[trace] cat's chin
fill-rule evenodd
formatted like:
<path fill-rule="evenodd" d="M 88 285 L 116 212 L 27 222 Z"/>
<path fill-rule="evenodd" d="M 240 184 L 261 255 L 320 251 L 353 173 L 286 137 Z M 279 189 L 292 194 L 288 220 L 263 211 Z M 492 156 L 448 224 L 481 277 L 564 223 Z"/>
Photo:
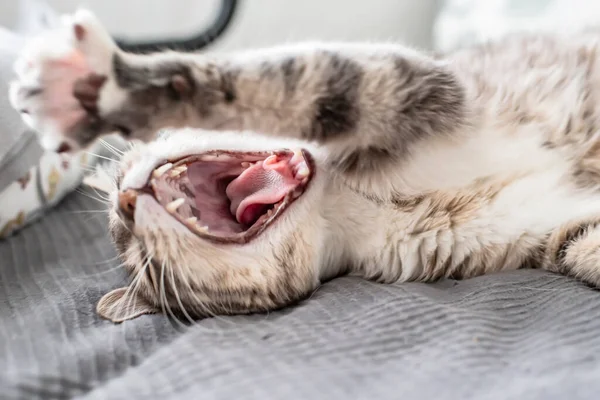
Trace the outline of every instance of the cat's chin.
<path fill-rule="evenodd" d="M 251 241 L 271 225 L 293 203 L 305 193 L 315 174 L 314 160 L 310 153 L 303 149 L 296 150 L 282 149 L 275 151 L 246 152 L 223 150 L 215 150 L 166 161 L 153 170 L 143 187 L 119 192 L 119 212 L 123 219 L 135 221 L 137 212 L 136 205 L 138 194 L 150 195 L 165 211 L 199 237 L 213 242 L 243 244 Z"/>

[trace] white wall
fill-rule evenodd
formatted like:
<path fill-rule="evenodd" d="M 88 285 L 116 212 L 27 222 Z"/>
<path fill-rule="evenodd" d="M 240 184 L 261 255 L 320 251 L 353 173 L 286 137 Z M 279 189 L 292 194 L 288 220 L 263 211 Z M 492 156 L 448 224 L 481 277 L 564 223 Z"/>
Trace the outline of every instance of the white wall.
<path fill-rule="evenodd" d="M 240 5 L 232 27 L 212 50 L 227 50 L 268 45 L 289 41 L 310 39 L 331 40 L 396 40 L 418 47 L 429 48 L 431 44 L 431 29 L 438 0 L 240 0 Z M 95 11 L 114 34 L 131 37 L 172 36 L 183 35 L 197 31 L 197 26 L 204 26 L 214 17 L 219 0 L 45 0 L 53 7 L 62 13 L 72 11 L 79 5 L 83 5 Z M 18 1 L 40 1 L 36 0 L 0 0 L 0 24 L 10 26 L 15 17 Z"/>
<path fill-rule="evenodd" d="M 390 40 L 401 41 L 414 46 L 429 48 L 431 43 L 431 29 L 435 15 L 435 0 L 257 0 L 247 1 L 241 0 L 240 17 L 233 27 L 218 45 L 222 48 L 230 49 L 256 45 L 268 45 L 288 41 L 308 39 L 331 40 Z"/>

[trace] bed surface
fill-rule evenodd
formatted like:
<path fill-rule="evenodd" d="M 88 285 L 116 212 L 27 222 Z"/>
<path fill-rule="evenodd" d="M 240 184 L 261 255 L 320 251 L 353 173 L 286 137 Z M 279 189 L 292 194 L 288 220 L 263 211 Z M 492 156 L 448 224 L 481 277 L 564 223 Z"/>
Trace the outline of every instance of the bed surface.
<path fill-rule="evenodd" d="M 483 277 L 465 281 L 445 281 L 430 285 L 418 284 L 379 285 L 352 278 L 339 278 L 321 287 L 310 299 L 295 307 L 265 315 L 205 319 L 187 329 L 161 315 L 144 316 L 117 326 L 96 316 L 95 303 L 106 292 L 127 282 L 107 237 L 102 204 L 76 192 L 45 217 L 0 245 L 0 398 L 47 399 L 347 399 L 566 399 L 597 399 L 600 386 L 600 293 L 568 279 L 539 271 L 521 271 Z"/>
<path fill-rule="evenodd" d="M 385 399 L 488 400 L 507 399 L 600 399 L 600 293 L 572 280 L 541 271 L 526 270 L 481 277 L 465 281 L 445 281 L 434 284 L 380 285 L 345 277 L 326 284 L 300 305 L 267 315 L 211 318 L 187 328 L 161 315 L 144 316 L 117 326 L 98 317 L 94 309 L 101 295 L 128 282 L 107 237 L 104 205 L 80 193 L 74 193 L 40 220 L 0 244 L 0 399 L 178 399 L 287 399 Z M 446 0 L 451 6 L 436 31 L 439 49 L 461 44 L 461 40 L 482 37 L 511 22 L 512 7 L 521 9 L 518 2 L 502 0 L 503 12 L 496 12 L 496 25 L 469 24 L 480 19 L 468 17 L 482 1 Z M 0 95 L 0 188 L 18 177 L 23 165 L 8 166 L 7 159 L 33 163 L 40 151 L 25 152 L 13 143 L 27 143 L 28 133 L 8 123 L 19 119 Z M 8 79 L 16 46 L 0 55 L 0 90 Z M 525 21 L 529 26 L 534 16 L 546 18 L 540 7 L 566 0 L 538 0 Z M 556 19 L 547 19 L 552 30 L 564 14 L 556 13 Z M 7 149 L 18 149 L 19 158 L 7 157 Z"/>

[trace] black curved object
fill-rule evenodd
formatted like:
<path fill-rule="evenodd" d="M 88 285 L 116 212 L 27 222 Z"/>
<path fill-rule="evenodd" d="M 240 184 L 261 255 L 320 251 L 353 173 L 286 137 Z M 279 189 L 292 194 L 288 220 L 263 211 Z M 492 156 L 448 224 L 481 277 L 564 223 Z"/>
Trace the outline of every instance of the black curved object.
<path fill-rule="evenodd" d="M 229 26 L 233 18 L 238 5 L 238 0 L 222 0 L 220 9 L 217 17 L 214 22 L 209 28 L 193 37 L 186 39 L 176 39 L 160 41 L 139 42 L 135 41 L 128 41 L 116 38 L 117 44 L 125 51 L 137 53 L 147 53 L 159 51 L 167 49 L 172 50 L 191 52 L 203 49 L 220 37 L 226 30 Z"/>

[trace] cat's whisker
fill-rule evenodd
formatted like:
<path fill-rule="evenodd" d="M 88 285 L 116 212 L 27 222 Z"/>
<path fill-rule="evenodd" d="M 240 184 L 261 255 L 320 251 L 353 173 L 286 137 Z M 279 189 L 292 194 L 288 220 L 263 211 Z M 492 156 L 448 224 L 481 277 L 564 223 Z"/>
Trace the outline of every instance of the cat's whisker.
<path fill-rule="evenodd" d="M 120 312 L 115 315 L 123 315 L 123 311 L 134 308 L 136 300 L 136 294 L 139 289 L 143 276 L 146 270 L 149 266 L 151 259 L 148 253 L 146 256 L 146 260 L 143 265 L 142 268 L 137 271 L 131 283 L 127 288 L 124 297 L 125 301 L 120 304 Z"/>
<path fill-rule="evenodd" d="M 82 171 L 90 173 L 95 173 L 97 170 L 95 166 L 90 166 L 82 165 L 79 167 Z"/>
<path fill-rule="evenodd" d="M 84 152 L 92 156 L 97 158 L 106 160 L 112 162 L 116 162 L 120 161 L 118 159 L 114 159 L 91 152 L 87 151 Z"/>
<path fill-rule="evenodd" d="M 109 199 L 107 199 L 95 197 L 83 190 L 78 188 L 78 189 L 75 190 L 76 192 L 81 194 L 89 198 L 99 202 L 102 203 L 110 205 L 110 203 Z"/>
<path fill-rule="evenodd" d="M 174 295 L 179 306 L 182 312 L 189 322 L 189 323 L 193 325 L 196 323 L 193 319 L 189 314 L 185 308 L 181 300 L 180 296 L 178 292 L 177 286 L 175 283 L 175 277 L 172 265 L 169 264 L 168 270 L 169 269 L 170 270 L 171 278 L 171 284 Z"/>
<path fill-rule="evenodd" d="M 194 292 L 188 279 L 188 277 L 186 273 L 181 273 L 180 276 L 181 279 L 186 286 L 190 295 L 194 297 L 196 299 L 198 299 L 197 295 Z M 196 302 L 208 315 L 212 315 L 209 311 L 200 300 Z M 180 247 L 177 250 L 179 259 L 182 259 L 183 255 Z M 183 246 L 187 247 L 185 242 Z"/>
<path fill-rule="evenodd" d="M 198 296 L 193 290 L 189 280 L 187 273 L 183 273 L 179 275 L 181 275 L 181 279 L 186 286 L 189 293 L 196 301 L 194 302 L 204 311 L 205 315 L 213 318 L 228 322 L 231 322 L 220 317 L 211 311 Z M 182 247 L 186 247 L 188 252 L 191 246 L 192 248 L 192 244 L 186 241 Z M 178 257 L 181 259 L 183 256 L 181 249 L 182 248 L 178 248 Z M 197 325 L 203 327 L 202 325 Z"/>
<path fill-rule="evenodd" d="M 93 190 L 93 192 L 101 198 L 105 199 L 106 201 L 110 201 L 110 199 L 109 195 L 103 192 L 103 193 L 98 192 L 98 190 L 94 187 L 90 187 L 91 190 Z"/>
<path fill-rule="evenodd" d="M 115 261 L 120 259 L 120 256 L 118 255 L 115 256 L 108 259 L 103 260 L 96 263 L 89 264 L 85 264 L 82 266 L 98 266 L 114 262 Z M 141 253 L 141 250 L 138 254 L 138 257 Z"/>
<path fill-rule="evenodd" d="M 129 151 L 135 148 L 137 144 L 134 142 L 130 141 L 126 143 L 127 147 L 127 151 Z"/>
<path fill-rule="evenodd" d="M 103 209 L 105 210 L 85 210 L 71 211 L 67 211 L 66 214 L 85 214 L 106 213 L 110 210 L 106 209 Z"/>
<path fill-rule="evenodd" d="M 108 142 L 105 139 L 99 138 L 99 143 L 101 143 L 106 149 L 110 151 L 115 155 L 119 157 L 121 157 L 124 153 L 124 152 Z"/>
<path fill-rule="evenodd" d="M 105 148 L 113 155 L 120 159 L 124 154 L 117 149 L 112 147 L 108 147 L 107 144 L 103 143 L 102 143 Z"/>
<path fill-rule="evenodd" d="M 106 270 L 101 271 L 89 274 L 86 275 L 86 278 L 99 276 L 109 274 L 118 270 L 120 270 L 124 267 L 125 263 L 119 263 L 119 264 Z"/>
<path fill-rule="evenodd" d="M 108 218 L 108 210 L 104 211 L 105 212 L 99 211 L 95 211 L 89 212 L 85 210 L 80 210 L 82 211 L 78 213 L 83 215 L 83 220 L 87 222 L 94 221 L 99 221 L 103 224 Z M 73 212 L 74 214 L 78 214 L 77 212 Z"/>
<path fill-rule="evenodd" d="M 166 262 L 164 259 L 161 264 L 160 281 L 160 302 L 162 310 L 164 315 L 170 316 L 169 320 L 177 322 L 177 327 L 182 327 L 187 328 L 184 323 L 181 322 L 178 317 L 174 314 L 170 305 L 166 294 L 165 281 L 165 274 Z"/>
<path fill-rule="evenodd" d="M 196 304 L 203 309 L 206 315 L 210 317 L 228 324 L 234 324 L 233 322 L 216 314 L 217 313 L 212 312 L 193 290 L 191 286 L 190 282 L 188 278 L 188 274 L 182 272 L 181 277 L 189 292 L 196 300 L 195 304 Z M 185 241 L 182 247 L 187 247 L 186 251 L 190 251 L 193 246 L 193 244 L 188 241 Z M 178 249 L 179 257 L 184 257 L 180 249 Z"/>
<path fill-rule="evenodd" d="M 82 188 L 80 187 L 75 190 L 79 191 L 81 193 L 93 194 L 97 195 L 99 199 L 101 199 L 105 202 L 111 201 L 110 200 L 110 198 L 108 194 L 98 192 L 95 188 L 87 186 L 85 187 L 87 188 Z"/>

